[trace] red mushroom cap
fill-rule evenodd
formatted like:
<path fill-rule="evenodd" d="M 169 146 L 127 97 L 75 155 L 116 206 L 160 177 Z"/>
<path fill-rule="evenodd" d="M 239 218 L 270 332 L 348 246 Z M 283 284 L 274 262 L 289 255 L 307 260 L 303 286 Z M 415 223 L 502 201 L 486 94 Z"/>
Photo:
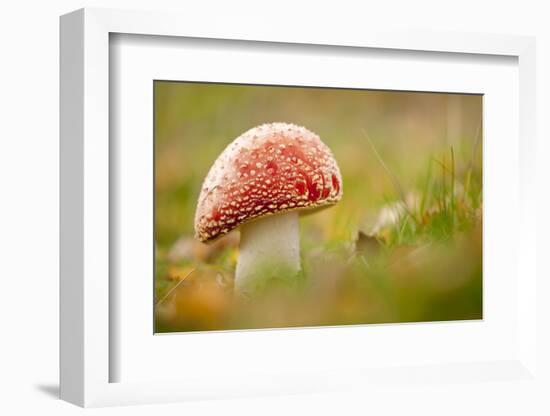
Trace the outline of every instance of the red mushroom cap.
<path fill-rule="evenodd" d="M 342 181 L 340 171 L 331 151 L 320 139 L 317 135 L 303 127 L 285 123 L 273 123 L 258 126 L 247 131 L 229 144 L 214 163 L 204 181 L 198 202 L 195 218 L 195 226 L 196 238 L 203 242 L 207 242 L 227 233 L 244 223 L 265 216 L 296 210 L 307 210 L 335 204 L 342 198 Z"/>

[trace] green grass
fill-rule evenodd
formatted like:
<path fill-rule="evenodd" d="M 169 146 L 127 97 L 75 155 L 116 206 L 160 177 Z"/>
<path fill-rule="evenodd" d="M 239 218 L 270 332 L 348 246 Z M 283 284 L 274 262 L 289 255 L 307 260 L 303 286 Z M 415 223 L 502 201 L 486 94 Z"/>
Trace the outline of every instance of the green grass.
<path fill-rule="evenodd" d="M 417 198 L 421 202 L 412 204 L 405 201 L 400 201 L 406 208 L 396 225 L 388 230 L 387 242 L 388 246 L 407 244 L 416 244 L 420 241 L 436 241 L 450 239 L 457 233 L 464 232 L 476 225 L 480 218 L 481 188 L 476 192 L 472 190 L 467 191 L 463 181 L 471 182 L 473 173 L 471 167 L 466 173 L 465 178 L 456 178 L 455 165 L 453 148 L 451 146 L 448 159 L 445 154 L 441 160 L 434 158 L 430 160 L 421 194 Z M 436 169 L 440 171 L 437 178 L 432 175 L 434 164 Z M 475 180 L 481 180 L 477 176 Z"/>
<path fill-rule="evenodd" d="M 157 317 L 157 332 L 299 326 L 334 325 L 468 319 L 481 319 L 482 302 L 481 289 L 481 172 L 468 163 L 462 173 L 457 173 L 454 152 L 451 148 L 439 158 L 430 157 L 425 173 L 418 179 L 419 189 L 403 191 L 396 176 L 393 197 L 387 196 L 381 210 L 392 206 L 399 207 L 399 215 L 392 221 L 385 223 L 374 233 L 354 228 L 349 221 L 342 221 L 340 216 L 333 216 L 335 229 L 346 230 L 326 239 L 308 238 L 313 224 L 302 228 L 302 251 L 303 283 L 288 290 L 262 296 L 254 305 L 236 306 L 231 302 L 231 287 L 237 252 L 237 246 L 227 246 L 206 263 L 192 259 L 169 262 L 163 252 L 157 256 L 156 299 L 176 306 L 174 315 L 159 313 Z M 221 288 L 213 277 L 216 273 L 225 276 L 226 285 Z M 182 285 L 182 280 L 191 270 L 194 277 Z M 206 284 L 209 292 L 200 294 L 201 282 Z M 207 307 L 210 301 L 220 309 Z M 332 229 L 331 224 L 325 223 L 325 229 Z M 466 180 L 471 188 L 466 191 Z M 189 306 L 188 299 L 195 299 Z"/>

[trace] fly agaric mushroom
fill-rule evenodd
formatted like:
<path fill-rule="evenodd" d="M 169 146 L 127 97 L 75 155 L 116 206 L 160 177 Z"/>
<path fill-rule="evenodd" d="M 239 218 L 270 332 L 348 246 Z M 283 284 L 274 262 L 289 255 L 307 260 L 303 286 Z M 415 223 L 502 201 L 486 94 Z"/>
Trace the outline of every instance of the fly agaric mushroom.
<path fill-rule="evenodd" d="M 195 237 L 202 242 L 209 242 L 239 227 L 241 234 L 235 278 L 235 291 L 242 295 L 249 295 L 274 278 L 293 279 L 300 271 L 299 214 L 333 205 L 342 198 L 342 181 L 340 171 L 331 151 L 318 136 L 305 128 L 285 123 L 273 123 L 258 126 L 249 130 L 231 142 L 214 163 L 204 181 L 198 202 L 195 218 Z"/>

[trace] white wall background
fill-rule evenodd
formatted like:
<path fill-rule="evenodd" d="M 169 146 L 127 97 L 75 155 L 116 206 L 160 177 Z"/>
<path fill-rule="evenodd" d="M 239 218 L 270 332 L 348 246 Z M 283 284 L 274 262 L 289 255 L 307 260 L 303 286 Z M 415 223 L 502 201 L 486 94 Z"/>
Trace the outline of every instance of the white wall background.
<path fill-rule="evenodd" d="M 318 19 L 326 23 L 327 31 L 338 30 L 339 25 L 415 27 L 431 29 L 537 35 L 538 75 L 539 188 L 541 195 L 539 209 L 539 274 L 550 278 L 550 268 L 540 260 L 550 247 L 545 237 L 549 231 L 549 181 L 550 129 L 546 120 L 550 113 L 550 14 L 545 7 L 545 1 L 522 0 L 514 2 L 469 0 L 447 2 L 434 0 L 357 2 L 342 0 L 324 3 L 279 0 L 266 3 L 233 0 L 229 2 L 199 1 L 190 2 L 161 0 L 90 0 L 86 2 L 63 0 L 13 0 L 4 2 L 0 10 L 0 142 L 0 181 L 1 186 L 0 223 L 0 323 L 0 414 L 75 414 L 83 411 L 56 399 L 58 378 L 58 71 L 58 16 L 81 7 L 107 7 L 182 11 L 197 14 L 221 13 L 230 19 L 233 14 L 261 15 L 280 20 L 282 30 L 289 21 L 307 26 L 307 20 Z M 389 389 L 387 395 L 369 396 L 368 392 L 223 401 L 92 410 L 96 414 L 193 414 L 274 414 L 405 414 L 550 414 L 550 405 L 544 391 L 536 391 L 529 387 L 501 384 L 487 388 L 466 385 L 438 386 L 439 394 L 435 395 L 420 387 L 396 395 Z M 539 325 L 544 342 L 541 357 L 549 375 L 550 327 L 549 308 L 544 303 L 539 307 L 546 317 Z M 550 283 L 543 281 L 537 291 L 550 294 Z"/>

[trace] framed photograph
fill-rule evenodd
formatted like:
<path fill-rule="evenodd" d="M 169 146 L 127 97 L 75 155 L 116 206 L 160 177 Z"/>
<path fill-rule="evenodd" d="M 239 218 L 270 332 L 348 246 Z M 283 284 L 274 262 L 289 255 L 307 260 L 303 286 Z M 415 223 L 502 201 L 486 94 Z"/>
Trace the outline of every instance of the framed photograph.
<path fill-rule="evenodd" d="M 401 33 L 360 30 L 329 35 L 313 23 L 307 31 L 254 21 L 234 32 L 235 22 L 207 25 L 194 17 L 155 13 L 85 9 L 61 17 L 61 398 L 84 407 L 360 389 L 406 388 L 415 383 L 436 389 L 435 383 L 536 382 L 536 294 L 534 197 L 534 40 L 526 37 L 456 33 Z"/>

